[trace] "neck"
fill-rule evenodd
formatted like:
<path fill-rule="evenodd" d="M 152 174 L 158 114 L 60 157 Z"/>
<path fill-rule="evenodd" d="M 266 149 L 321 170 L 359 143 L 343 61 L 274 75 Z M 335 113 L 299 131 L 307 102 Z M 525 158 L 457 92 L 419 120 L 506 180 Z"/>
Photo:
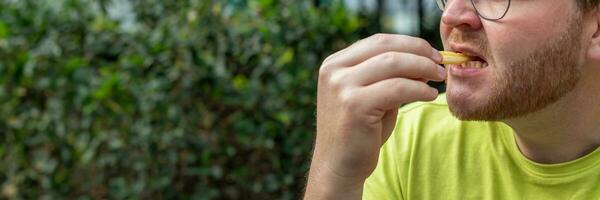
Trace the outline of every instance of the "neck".
<path fill-rule="evenodd" d="M 597 119 L 600 119 L 600 94 L 596 91 L 600 91 L 597 82 L 585 80 L 587 77 L 583 78 L 579 85 L 572 91 L 558 101 L 542 110 L 523 117 L 504 120 L 515 132 L 515 138 L 518 146 L 522 154 L 531 160 L 540 163 L 549 164 L 560 163 L 574 160 L 590 153 L 600 146 L 600 124 Z"/>

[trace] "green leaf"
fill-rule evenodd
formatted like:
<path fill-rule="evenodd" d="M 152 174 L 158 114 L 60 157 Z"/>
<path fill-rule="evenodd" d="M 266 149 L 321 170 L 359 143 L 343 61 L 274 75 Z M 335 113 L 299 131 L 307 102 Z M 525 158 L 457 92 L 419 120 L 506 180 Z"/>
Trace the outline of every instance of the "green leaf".
<path fill-rule="evenodd" d="M 245 76 L 240 74 L 240 75 L 235 76 L 233 80 L 233 85 L 235 89 L 239 91 L 240 90 L 244 89 L 247 85 L 248 80 Z"/>
<path fill-rule="evenodd" d="M 289 113 L 285 112 L 278 112 L 276 115 L 276 117 L 279 121 L 287 126 L 289 126 L 291 122 L 291 117 Z"/>
<path fill-rule="evenodd" d="M 95 99 L 102 100 L 106 99 L 113 94 L 113 90 L 118 83 L 119 79 L 118 74 L 113 74 L 104 80 L 98 89 L 94 91 L 93 95 Z"/>
<path fill-rule="evenodd" d="M 70 73 L 76 70 L 81 67 L 82 67 L 86 64 L 84 59 L 83 61 L 83 59 L 79 57 L 74 57 L 76 58 L 70 58 L 65 65 L 65 71 L 68 73 Z"/>
<path fill-rule="evenodd" d="M 10 31 L 9 27 L 4 22 L 0 21 L 0 39 L 5 39 L 9 37 Z"/>
<path fill-rule="evenodd" d="M 283 54 L 278 58 L 275 65 L 278 66 L 282 66 L 287 64 L 291 62 L 294 58 L 294 50 L 290 48 L 287 48 Z"/>

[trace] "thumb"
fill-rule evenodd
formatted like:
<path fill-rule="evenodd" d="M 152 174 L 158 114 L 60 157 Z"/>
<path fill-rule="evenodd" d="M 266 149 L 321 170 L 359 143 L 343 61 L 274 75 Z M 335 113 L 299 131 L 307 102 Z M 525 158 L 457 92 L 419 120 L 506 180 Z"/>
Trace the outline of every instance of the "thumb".
<path fill-rule="evenodd" d="M 387 140 L 389 138 L 395 127 L 397 117 L 398 113 L 398 109 L 388 110 L 384 115 L 382 119 L 382 133 L 381 139 L 382 137 L 381 145 L 383 145 Z"/>

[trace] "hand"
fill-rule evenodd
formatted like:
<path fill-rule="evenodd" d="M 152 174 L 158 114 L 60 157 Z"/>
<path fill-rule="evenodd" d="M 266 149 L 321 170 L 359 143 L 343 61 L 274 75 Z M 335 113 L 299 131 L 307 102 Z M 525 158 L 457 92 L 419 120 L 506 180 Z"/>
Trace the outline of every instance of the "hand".
<path fill-rule="evenodd" d="M 397 110 L 400 105 L 416 101 L 427 101 L 434 100 L 438 94 L 437 90 L 428 86 L 426 82 L 430 80 L 441 81 L 445 80 L 445 70 L 437 64 L 441 61 L 441 57 L 437 51 L 431 47 L 429 43 L 422 39 L 401 35 L 377 34 L 356 43 L 347 48 L 332 55 L 325 59 L 320 69 L 319 76 L 317 100 L 317 134 L 307 190 L 307 196 L 311 191 L 311 185 L 318 183 L 321 188 L 334 188 L 338 186 L 352 186 L 362 189 L 362 183 L 373 171 L 376 167 L 380 148 L 389 137 L 394 127 L 397 116 Z"/>

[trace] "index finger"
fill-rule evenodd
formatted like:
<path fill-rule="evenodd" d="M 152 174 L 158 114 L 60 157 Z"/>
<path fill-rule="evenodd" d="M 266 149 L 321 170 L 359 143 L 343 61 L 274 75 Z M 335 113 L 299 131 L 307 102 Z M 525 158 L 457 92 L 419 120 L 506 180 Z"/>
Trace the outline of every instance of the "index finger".
<path fill-rule="evenodd" d="M 420 38 L 403 35 L 391 34 L 376 34 L 372 36 L 359 41 L 347 48 L 330 56 L 325 62 L 335 63 L 335 65 L 347 66 L 354 66 L 374 56 L 387 52 L 396 52 L 411 53 L 429 58 L 438 63 L 441 62 L 441 54 L 426 41 Z"/>

